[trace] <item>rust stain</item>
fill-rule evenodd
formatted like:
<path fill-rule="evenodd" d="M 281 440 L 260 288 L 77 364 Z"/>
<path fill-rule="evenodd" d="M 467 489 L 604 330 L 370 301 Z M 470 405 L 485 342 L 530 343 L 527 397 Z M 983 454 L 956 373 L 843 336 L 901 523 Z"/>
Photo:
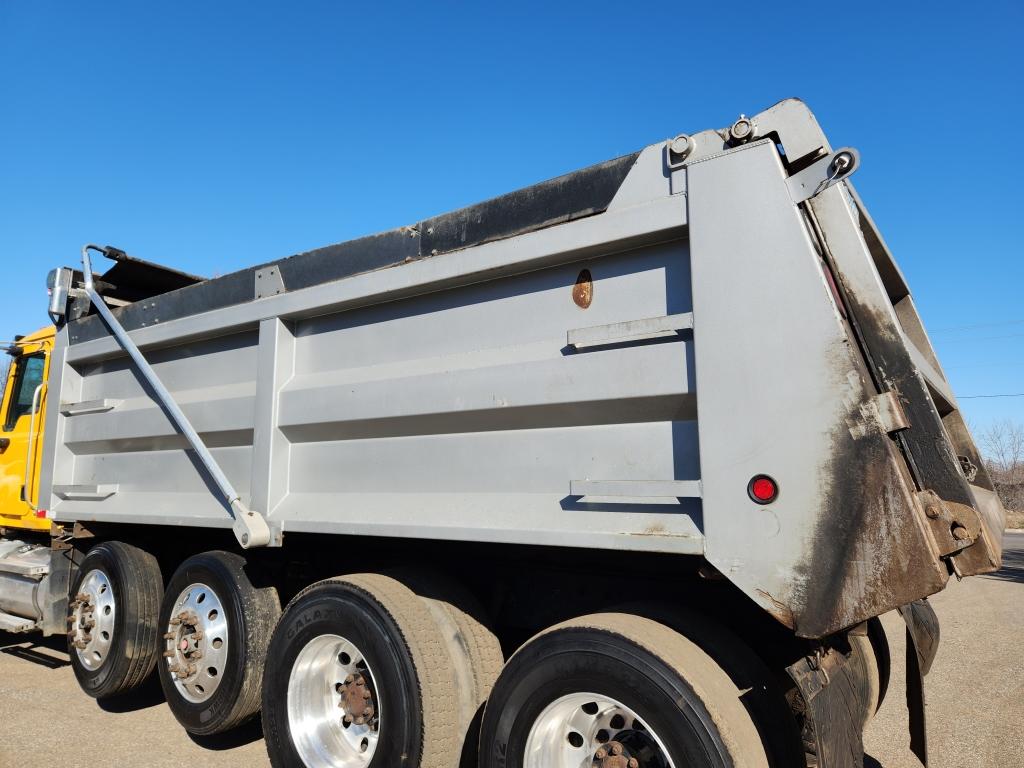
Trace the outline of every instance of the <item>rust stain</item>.
<path fill-rule="evenodd" d="M 759 589 L 757 591 L 760 596 L 770 603 L 771 607 L 766 606 L 769 612 L 780 622 L 791 629 L 795 628 L 796 624 L 793 612 L 791 608 L 777 599 L 766 591 Z"/>
<path fill-rule="evenodd" d="M 580 271 L 572 290 L 572 297 L 575 304 L 583 309 L 588 309 L 592 302 L 594 290 L 591 272 L 587 268 Z"/>

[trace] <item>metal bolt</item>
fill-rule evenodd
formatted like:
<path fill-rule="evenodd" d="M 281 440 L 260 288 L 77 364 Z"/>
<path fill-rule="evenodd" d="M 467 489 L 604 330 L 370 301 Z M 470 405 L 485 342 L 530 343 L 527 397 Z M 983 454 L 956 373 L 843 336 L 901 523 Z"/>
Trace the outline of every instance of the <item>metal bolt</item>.
<path fill-rule="evenodd" d="M 731 138 L 737 142 L 744 142 L 753 137 L 754 131 L 754 127 L 752 121 L 745 116 L 741 114 L 739 119 L 732 125 L 729 131 Z"/>
<path fill-rule="evenodd" d="M 639 766 L 638 760 L 635 758 L 630 758 L 627 764 L 628 768 L 638 768 Z"/>
<path fill-rule="evenodd" d="M 832 162 L 832 168 L 837 174 L 841 174 L 848 170 L 853 165 L 853 157 L 847 152 L 842 152 L 835 156 Z"/>
<path fill-rule="evenodd" d="M 345 679 L 345 684 L 351 684 L 355 678 L 354 679 L 354 675 L 350 674 Z"/>
<path fill-rule="evenodd" d="M 935 519 L 940 516 L 940 512 L 937 506 L 933 505 L 928 505 L 925 509 L 926 516 L 931 519 Z"/>
<path fill-rule="evenodd" d="M 603 748 L 599 748 L 595 754 L 595 759 L 601 760 L 607 757 L 607 751 Z"/>
<path fill-rule="evenodd" d="M 168 650 L 163 652 L 163 657 L 166 658 L 173 658 L 176 656 L 176 652 L 172 650 Z"/>
<path fill-rule="evenodd" d="M 176 634 L 172 632 L 168 632 L 163 635 L 163 639 L 166 640 L 171 640 L 175 639 L 176 635 Z"/>
<path fill-rule="evenodd" d="M 83 592 L 76 595 L 76 600 L 80 603 L 85 603 L 89 602 L 90 598 L 88 594 Z"/>
<path fill-rule="evenodd" d="M 365 716 L 372 716 L 374 710 L 370 707 L 365 707 L 362 714 Z"/>
<path fill-rule="evenodd" d="M 669 142 L 669 149 L 672 154 L 675 155 L 677 160 L 683 160 L 691 153 L 694 147 L 692 139 L 687 134 L 680 134 Z"/>
<path fill-rule="evenodd" d="M 198 642 L 202 640 L 204 636 L 203 630 L 197 630 L 192 633 L 194 640 Z"/>
<path fill-rule="evenodd" d="M 952 529 L 952 534 L 954 538 L 959 541 L 962 541 L 970 538 L 970 534 L 965 527 L 959 525 L 955 525 Z"/>
<path fill-rule="evenodd" d="M 363 717 L 359 717 L 354 720 L 356 725 L 363 725 L 365 722 L 365 718 Z"/>
<path fill-rule="evenodd" d="M 623 749 L 622 745 L 617 742 L 613 742 L 610 746 L 610 750 L 612 754 L 616 756 L 622 754 Z"/>
<path fill-rule="evenodd" d="M 179 617 L 172 617 L 169 621 L 169 625 L 173 626 L 177 626 L 181 624 L 183 620 Z"/>

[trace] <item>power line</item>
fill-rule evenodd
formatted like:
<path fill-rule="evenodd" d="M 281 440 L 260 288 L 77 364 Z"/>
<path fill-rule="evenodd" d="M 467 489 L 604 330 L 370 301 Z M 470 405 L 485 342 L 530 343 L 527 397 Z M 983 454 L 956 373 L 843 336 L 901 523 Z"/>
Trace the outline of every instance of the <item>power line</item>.
<path fill-rule="evenodd" d="M 975 343 L 985 341 L 1024 337 L 1024 333 L 1016 333 L 1014 334 L 1010 334 L 995 336 L 991 336 L 976 338 L 972 338 L 968 337 L 962 338 L 944 339 L 937 342 L 939 344 L 943 344 L 962 343 L 966 342 L 971 343 Z"/>
<path fill-rule="evenodd" d="M 987 394 L 968 396 L 958 396 L 958 399 L 968 399 L 991 398 L 1001 398 L 1024 397 L 1024 393 L 1011 393 L 1007 394 Z"/>
<path fill-rule="evenodd" d="M 1024 324 L 1024 320 L 1013 320 L 993 323 L 985 323 L 927 329 L 929 333 L 933 334 L 966 330 L 970 330 L 982 328 L 999 327 L 1010 325 L 1019 325 Z"/>

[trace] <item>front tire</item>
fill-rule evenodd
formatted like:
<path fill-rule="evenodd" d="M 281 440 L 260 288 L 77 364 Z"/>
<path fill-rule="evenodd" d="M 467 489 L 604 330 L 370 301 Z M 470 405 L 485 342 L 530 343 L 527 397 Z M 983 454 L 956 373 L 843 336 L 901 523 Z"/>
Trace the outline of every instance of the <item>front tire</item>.
<path fill-rule="evenodd" d="M 106 542 L 93 547 L 84 558 L 72 586 L 68 622 L 68 649 L 73 670 L 82 689 L 93 698 L 104 699 L 128 692 L 138 687 L 152 672 L 158 656 L 158 610 L 163 581 L 159 565 L 152 555 L 136 547 L 120 542 Z"/>
<path fill-rule="evenodd" d="M 599 614 L 565 622 L 533 638 L 511 658 L 497 681 L 485 711 L 481 739 L 480 768 L 575 768 L 622 756 L 621 763 L 648 768 L 768 768 L 763 745 L 732 681 L 702 650 L 677 632 L 649 619 L 621 614 Z"/>

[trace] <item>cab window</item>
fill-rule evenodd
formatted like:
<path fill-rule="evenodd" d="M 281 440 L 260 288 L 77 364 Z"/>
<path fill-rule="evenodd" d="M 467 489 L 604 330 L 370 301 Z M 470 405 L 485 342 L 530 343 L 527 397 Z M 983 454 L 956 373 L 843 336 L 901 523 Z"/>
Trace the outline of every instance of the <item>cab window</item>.
<path fill-rule="evenodd" d="M 13 430 L 19 418 L 31 412 L 34 393 L 37 387 L 42 383 L 45 359 L 43 355 L 33 355 L 19 359 L 16 363 L 15 377 L 13 388 L 8 406 L 3 429 L 7 431 Z"/>

